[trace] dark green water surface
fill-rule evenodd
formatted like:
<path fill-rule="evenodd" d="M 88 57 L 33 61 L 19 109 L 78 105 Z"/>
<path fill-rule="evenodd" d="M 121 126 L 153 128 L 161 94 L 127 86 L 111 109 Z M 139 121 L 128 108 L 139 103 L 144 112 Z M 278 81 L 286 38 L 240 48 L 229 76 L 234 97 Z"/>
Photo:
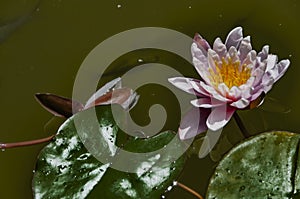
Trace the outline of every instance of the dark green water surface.
<path fill-rule="evenodd" d="M 289 58 L 292 64 L 285 76 L 276 84 L 268 95 L 269 100 L 259 109 L 240 112 L 241 117 L 252 134 L 269 130 L 284 130 L 300 133 L 300 77 L 300 41 L 299 37 L 300 33 L 300 4 L 295 0 L 267 0 L 263 1 L 211 0 L 158 1 L 118 0 L 111 1 L 89 0 L 0 0 L 0 98 L 1 116 L 0 142 L 12 142 L 45 137 L 53 133 L 44 130 L 45 125 L 53 116 L 42 109 L 34 99 L 34 94 L 38 92 L 48 92 L 71 97 L 73 86 L 77 71 L 88 53 L 102 41 L 117 33 L 134 28 L 151 26 L 173 29 L 192 37 L 197 31 L 211 43 L 218 35 L 224 40 L 228 32 L 236 26 L 242 26 L 244 30 L 244 35 L 251 35 L 253 47 L 258 50 L 265 44 L 269 44 L 271 53 L 278 54 L 279 59 Z M 36 158 L 43 145 L 6 150 L 0 153 L 0 198 L 6 198 L 23 199 L 32 198 L 31 181 Z M 204 195 L 211 175 L 216 164 L 213 160 L 218 160 L 224 152 L 243 138 L 233 120 L 223 130 L 222 143 L 216 147 L 210 157 L 200 159 L 194 155 L 189 159 L 179 180 Z M 146 114 L 148 110 L 146 107 L 156 103 L 162 103 L 170 115 L 164 129 L 177 129 L 179 120 L 177 102 L 172 94 L 155 85 L 150 85 L 139 88 L 141 99 L 132 115 L 138 124 L 145 125 L 148 121 Z M 180 70 L 185 76 L 198 77 L 191 65 L 179 58 L 163 51 L 156 50 L 143 50 L 126 54 L 112 63 L 111 68 L 125 67 L 135 65 L 137 59 L 141 57 L 150 62 L 159 62 Z M 171 192 L 166 194 L 166 198 L 194 198 L 177 187 Z M 122 71 L 115 70 L 108 73 L 100 82 L 100 85 L 111 79 L 122 75 Z M 98 66 L 106 68 L 109 66 Z"/>

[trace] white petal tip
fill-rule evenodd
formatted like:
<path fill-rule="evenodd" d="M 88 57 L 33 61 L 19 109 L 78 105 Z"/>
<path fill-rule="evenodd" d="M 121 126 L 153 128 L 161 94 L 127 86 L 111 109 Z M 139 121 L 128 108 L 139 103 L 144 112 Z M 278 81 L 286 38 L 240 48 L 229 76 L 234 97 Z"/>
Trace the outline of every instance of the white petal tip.
<path fill-rule="evenodd" d="M 180 140 L 186 140 L 191 138 L 195 136 L 193 133 L 193 136 L 189 135 L 190 127 L 188 127 L 184 129 L 179 128 L 178 131 L 179 136 Z"/>
<path fill-rule="evenodd" d="M 217 131 L 224 127 L 225 126 L 227 122 L 225 120 L 221 120 L 223 121 L 212 123 L 214 124 L 210 124 L 209 122 L 206 123 L 208 127 L 208 129 L 212 130 L 213 131 Z"/>

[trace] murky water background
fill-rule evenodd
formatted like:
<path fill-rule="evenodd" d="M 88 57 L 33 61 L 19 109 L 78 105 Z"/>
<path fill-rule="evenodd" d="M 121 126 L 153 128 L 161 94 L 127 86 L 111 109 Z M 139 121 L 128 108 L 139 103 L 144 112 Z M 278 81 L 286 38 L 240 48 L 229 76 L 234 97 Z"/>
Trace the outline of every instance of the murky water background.
<path fill-rule="evenodd" d="M 226 35 L 233 27 L 243 26 L 245 35 L 251 35 L 254 48 L 258 50 L 265 44 L 269 44 L 271 52 L 279 55 L 279 59 L 287 58 L 291 59 L 291 66 L 287 73 L 274 87 L 268 95 L 271 99 L 262 108 L 249 111 L 239 112 L 247 127 L 254 133 L 273 129 L 300 132 L 299 125 L 300 106 L 299 83 L 300 70 L 299 66 L 300 24 L 299 3 L 295 0 L 280 1 L 274 0 L 241 2 L 236 0 L 224 1 L 219 0 L 211 1 L 206 0 L 196 1 L 192 0 L 182 1 L 121 1 L 104 1 L 90 0 L 86 1 L 72 0 L 0 0 L 0 93 L 1 119 L 0 142 L 7 142 L 27 140 L 44 137 L 52 133 L 44 131 L 44 125 L 52 116 L 40 107 L 33 97 L 36 92 L 48 92 L 71 97 L 73 84 L 77 71 L 87 54 L 103 40 L 122 31 L 134 28 L 149 26 L 162 27 L 176 30 L 192 37 L 195 32 L 200 32 L 209 42 L 213 42 L 215 37 L 219 36 L 224 40 Z M 31 186 L 32 172 L 38 154 L 43 145 L 7 150 L 0 153 L 0 198 L 32 198 Z M 216 163 L 210 159 L 218 160 L 222 153 L 242 138 L 234 122 L 233 120 L 223 131 L 223 142 L 215 148 L 210 158 L 198 159 L 195 155 L 189 160 L 179 181 L 204 194 L 210 176 Z M 178 102 L 174 101 L 171 94 L 158 87 L 149 85 L 140 89 L 141 100 L 133 114 L 139 124 L 147 124 L 147 119 L 145 105 L 160 102 L 169 106 L 168 113 L 174 113 L 173 106 Z M 178 68 L 181 63 L 185 75 L 197 77 L 196 73 L 188 63 L 181 62 L 167 53 L 158 51 L 141 51 L 123 56 L 114 62 L 114 66 L 130 66 L 140 57 Z M 165 194 L 167 198 L 194 198 L 176 187 L 173 192 Z M 164 129 L 177 129 L 178 117 L 170 117 Z M 108 73 L 104 81 L 119 76 L 120 72 Z"/>

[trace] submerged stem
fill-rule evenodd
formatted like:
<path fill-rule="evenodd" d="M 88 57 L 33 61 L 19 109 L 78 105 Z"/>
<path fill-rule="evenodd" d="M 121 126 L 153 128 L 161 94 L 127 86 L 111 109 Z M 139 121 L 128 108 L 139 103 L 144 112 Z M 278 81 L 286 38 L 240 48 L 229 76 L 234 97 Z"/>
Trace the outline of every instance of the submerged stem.
<path fill-rule="evenodd" d="M 29 146 L 43 143 L 50 141 L 55 135 L 51 135 L 51 136 L 44 138 L 35 140 L 19 142 L 11 143 L 0 143 L 0 149 L 16 148 L 17 147 Z"/>
<path fill-rule="evenodd" d="M 198 193 L 192 189 L 183 184 L 179 182 L 176 182 L 176 185 L 181 188 L 190 193 L 199 199 L 203 199 L 203 197 Z"/>
<path fill-rule="evenodd" d="M 238 126 L 245 138 L 247 138 L 251 136 L 245 127 L 241 119 L 237 113 L 236 111 L 233 116 Z"/>

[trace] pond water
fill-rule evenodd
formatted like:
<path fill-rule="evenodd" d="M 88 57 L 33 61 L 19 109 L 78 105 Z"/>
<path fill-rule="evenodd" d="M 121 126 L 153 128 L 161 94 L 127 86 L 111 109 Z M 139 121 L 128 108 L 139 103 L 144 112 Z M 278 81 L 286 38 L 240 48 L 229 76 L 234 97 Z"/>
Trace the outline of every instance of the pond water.
<path fill-rule="evenodd" d="M 244 30 L 244 35 L 251 35 L 253 47 L 258 50 L 265 44 L 269 44 L 271 52 L 278 55 L 280 60 L 287 58 L 292 62 L 286 74 L 273 88 L 263 106 L 257 109 L 239 112 L 246 126 L 252 134 L 270 130 L 284 130 L 299 133 L 300 93 L 299 95 L 300 71 L 299 65 L 300 49 L 299 1 L 293 0 L 282 1 L 276 0 L 259 1 L 255 0 L 245 3 L 235 0 L 223 1 L 219 0 L 211 1 L 206 0 L 166 1 L 153 0 L 149 1 L 126 0 L 107 1 L 89 0 L 85 1 L 73 0 L 1 0 L 0 5 L 0 89 L 1 119 L 0 142 L 11 142 L 46 137 L 54 132 L 45 131 L 45 125 L 53 116 L 47 112 L 35 101 L 34 94 L 48 92 L 71 97 L 75 78 L 83 61 L 92 49 L 107 38 L 126 30 L 142 27 L 160 27 L 175 30 L 192 37 L 197 31 L 211 43 L 218 36 L 224 40 L 228 32 L 236 26 L 242 26 Z M 6 150 L 0 153 L 0 198 L 32 198 L 31 184 L 36 158 L 43 145 Z M 194 155 L 189 159 L 181 176 L 178 180 L 204 195 L 217 160 L 231 147 L 240 141 L 242 136 L 233 120 L 223 130 L 220 142 L 208 157 L 201 159 Z M 140 49 L 123 55 L 118 58 L 109 66 L 98 65 L 107 70 L 100 82 L 100 84 L 122 75 L 142 62 L 164 64 L 179 71 L 186 76 L 197 77 L 197 73 L 189 63 L 176 55 L 162 50 L 148 49 Z M 138 89 L 141 98 L 137 106 L 132 112 L 133 119 L 140 125 L 149 124 L 148 111 L 151 104 L 161 103 L 166 109 L 168 116 L 164 129 L 177 129 L 179 120 L 179 112 L 178 103 L 171 92 L 160 86 L 152 84 L 144 86 Z M 166 198 L 194 198 L 187 193 L 175 187 L 170 193 L 166 193 Z M 160 73 L 154 69 L 149 71 L 140 71 L 136 75 L 132 74 L 132 78 L 141 78 L 146 74 L 156 79 L 156 73 Z M 119 46 L 112 46 L 110 51 L 117 50 Z"/>

